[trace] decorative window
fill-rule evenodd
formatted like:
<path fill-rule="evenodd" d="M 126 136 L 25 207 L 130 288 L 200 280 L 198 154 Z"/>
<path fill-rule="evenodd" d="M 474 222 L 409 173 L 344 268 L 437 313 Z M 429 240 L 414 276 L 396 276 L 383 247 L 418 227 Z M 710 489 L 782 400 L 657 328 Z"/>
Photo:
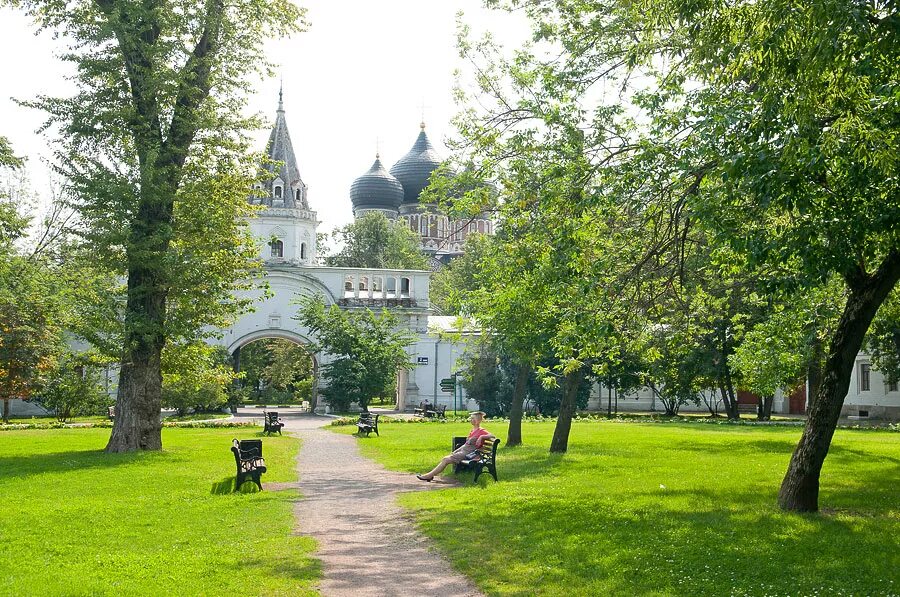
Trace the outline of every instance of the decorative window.
<path fill-rule="evenodd" d="M 295 200 L 298 204 L 301 203 L 301 190 L 299 189 L 296 190 Z"/>
<path fill-rule="evenodd" d="M 404 276 L 401 280 L 401 295 L 409 295 L 411 285 L 410 278 Z"/>
<path fill-rule="evenodd" d="M 282 198 L 282 187 L 280 186 L 275 186 L 274 189 L 274 197 L 277 198 Z"/>
<path fill-rule="evenodd" d="M 897 392 L 898 390 L 898 382 L 895 378 L 895 380 L 886 380 L 885 387 L 886 385 L 886 392 Z"/>
<path fill-rule="evenodd" d="M 362 291 L 368 291 L 368 277 L 366 276 L 362 276 L 360 277 L 359 286 L 359 290 Z"/>
<path fill-rule="evenodd" d="M 344 287 L 346 292 L 352 293 L 354 284 L 353 281 L 353 276 L 348 274 L 345 278 L 345 283 Z"/>
<path fill-rule="evenodd" d="M 859 363 L 859 391 L 870 391 L 871 387 L 871 381 L 870 377 L 871 365 L 868 363 Z"/>
<path fill-rule="evenodd" d="M 392 276 L 388 276 L 386 284 L 386 293 L 396 296 L 396 279 Z"/>
<path fill-rule="evenodd" d="M 301 260 L 305 260 L 306 258 L 306 243 L 301 243 L 300 252 L 300 256 Z"/>
<path fill-rule="evenodd" d="M 284 252 L 284 246 L 282 240 L 277 239 L 270 242 L 271 252 L 271 257 L 276 258 L 283 258 Z"/>

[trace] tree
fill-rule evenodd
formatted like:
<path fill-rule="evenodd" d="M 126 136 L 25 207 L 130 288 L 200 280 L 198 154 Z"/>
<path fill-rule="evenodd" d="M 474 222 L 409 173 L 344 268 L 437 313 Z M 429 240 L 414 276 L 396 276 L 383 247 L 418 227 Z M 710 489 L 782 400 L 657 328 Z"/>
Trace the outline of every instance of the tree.
<path fill-rule="evenodd" d="M 401 222 L 391 222 L 380 212 L 369 212 L 343 228 L 336 230 L 331 236 L 341 248 L 339 252 L 325 258 L 326 265 L 334 267 L 349 267 L 428 270 L 428 262 L 419 247 L 420 238 Z"/>
<path fill-rule="evenodd" d="M 209 345 L 202 341 L 195 341 L 178 345 L 172 343 L 168 344 L 163 354 L 163 376 L 162 401 L 165 406 L 176 409 L 179 416 L 189 411 L 200 412 L 212 412 L 222 408 L 229 401 L 229 392 L 236 377 L 230 357 L 224 348 Z"/>
<path fill-rule="evenodd" d="M 322 375 L 328 386 L 323 392 L 334 410 L 345 411 L 355 402 L 367 413 L 367 406 L 372 399 L 392 392 L 397 369 L 411 367 L 405 347 L 413 343 L 414 338 L 410 332 L 399 327 L 400 323 L 395 315 L 386 310 L 377 315 L 368 309 L 345 311 L 334 305 L 327 307 L 320 299 L 308 298 L 302 302 L 296 319 L 309 329 L 316 339 L 314 350 L 328 352 L 334 359 L 322 367 Z"/>
<path fill-rule="evenodd" d="M 263 393 L 265 400 L 273 400 L 279 403 L 297 401 L 310 400 L 311 396 L 313 368 L 312 358 L 304 347 L 284 339 L 267 338 L 253 342 L 241 348 L 239 360 L 243 384 L 256 399 Z"/>
<path fill-rule="evenodd" d="M 779 493 L 779 506 L 790 511 L 816 511 L 818 506 L 819 477 L 848 387 L 853 364 L 874 315 L 900 279 L 900 245 L 894 223 L 900 219 L 900 202 L 895 183 L 900 157 L 895 83 L 900 47 L 895 42 L 896 7 L 891 2 L 795 3 L 784 0 L 695 3 L 682 0 L 656 0 L 638 5 L 608 1 L 585 3 L 562 0 L 552 3 L 517 2 L 534 21 L 536 39 L 563 49 L 552 61 L 521 55 L 517 60 L 518 78 L 540 88 L 533 97 L 544 113 L 558 113 L 572 103 L 588 108 L 586 145 L 597 157 L 591 162 L 600 170 L 620 173 L 619 182 L 598 196 L 631 206 L 641 215 L 657 214 L 668 246 L 679 246 L 693 226 L 704 228 L 713 246 L 728 246 L 749 266 L 781 285 L 819 285 L 837 274 L 848 288 L 839 323 L 830 339 L 819 389 Z"/>
<path fill-rule="evenodd" d="M 266 69 L 262 43 L 268 35 L 281 36 L 297 31 L 302 11 L 286 0 L 242 0 L 227 4 L 217 0 L 188 4 L 118 0 L 79 1 L 63 4 L 45 0 L 13 0 L 45 27 L 61 33 L 72 42 L 65 58 L 76 66 L 76 93 L 70 98 L 40 98 L 31 104 L 49 112 L 48 126 L 59 126 L 62 138 L 57 147 L 57 167 L 67 180 L 67 191 L 84 222 L 83 238 L 108 265 L 127 280 L 117 415 L 107 450 L 111 452 L 161 449 L 162 353 L 167 341 L 192 337 L 204 326 L 223 322 L 238 308 L 233 291 L 248 274 L 253 243 L 240 224 L 259 168 L 244 131 L 257 125 L 240 114 L 254 74 Z"/>
<path fill-rule="evenodd" d="M 29 399 L 40 389 L 47 375 L 53 370 L 57 354 L 61 349 L 60 325 L 61 318 L 59 297 L 49 278 L 49 272 L 42 269 L 41 264 L 18 255 L 9 255 L 0 260 L 0 397 L 3 401 L 3 420 L 8 423 L 9 411 L 9 400 L 14 399 Z"/>
<path fill-rule="evenodd" d="M 95 353 L 75 353 L 66 349 L 57 359 L 52 369 L 47 373 L 45 381 L 34 400 L 46 409 L 54 413 L 58 421 L 64 422 L 75 416 L 104 413 L 111 400 L 100 384 L 100 372 L 107 363 Z"/>

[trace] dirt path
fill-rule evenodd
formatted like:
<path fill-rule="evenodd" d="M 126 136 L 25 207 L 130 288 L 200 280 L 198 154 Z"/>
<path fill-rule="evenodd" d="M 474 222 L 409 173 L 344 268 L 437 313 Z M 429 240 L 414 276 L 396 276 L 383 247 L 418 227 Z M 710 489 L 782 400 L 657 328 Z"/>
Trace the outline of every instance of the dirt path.
<path fill-rule="evenodd" d="M 359 454 L 355 438 L 320 429 L 331 420 L 321 417 L 304 416 L 285 418 L 285 430 L 301 438 L 303 442 L 298 461 L 302 498 L 295 507 L 299 531 L 319 541 L 318 557 L 323 563 L 324 578 L 320 585 L 321 594 L 328 596 L 354 595 L 393 596 L 415 595 L 468 596 L 482 595 L 466 577 L 452 569 L 450 565 L 434 548 L 431 542 L 414 528 L 413 523 L 396 503 L 396 495 L 400 492 L 440 488 L 440 483 L 424 484 L 412 475 L 393 472 Z"/>

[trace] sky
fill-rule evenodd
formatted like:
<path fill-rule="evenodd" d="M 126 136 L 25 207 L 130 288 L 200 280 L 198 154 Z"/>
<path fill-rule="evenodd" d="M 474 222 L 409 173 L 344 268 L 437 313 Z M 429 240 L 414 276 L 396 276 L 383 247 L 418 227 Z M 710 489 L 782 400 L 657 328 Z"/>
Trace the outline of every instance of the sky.
<path fill-rule="evenodd" d="M 522 41 L 527 33 L 526 25 L 516 16 L 485 10 L 477 0 L 309 0 L 297 3 L 308 8 L 309 30 L 287 39 L 268 42 L 266 54 L 278 67 L 283 80 L 286 117 L 302 177 L 309 187 L 309 202 L 322 222 L 321 233 L 352 221 L 349 189 L 354 179 L 369 169 L 378 150 L 387 169 L 408 152 L 418 134 L 423 114 L 427 133 L 443 157 L 448 155 L 444 142 L 453 132 L 450 120 L 459 109 L 452 99 L 455 68 L 465 68 L 456 48 L 456 13 L 463 10 L 465 20 L 476 33 L 489 30 L 501 41 L 512 46 Z M 48 135 L 36 133 L 44 118 L 41 112 L 16 105 L 14 98 L 27 99 L 39 94 L 66 95 L 72 88 L 65 78 L 71 69 L 55 56 L 64 46 L 48 34 L 34 35 L 35 26 L 22 14 L 9 8 L 0 8 L 0 105 L 0 134 L 9 138 L 17 155 L 26 156 L 33 187 L 40 189 L 49 169 L 43 161 L 50 156 Z M 279 84 L 278 77 L 258 81 L 248 107 L 274 120 Z M 269 130 L 256 132 L 259 148 L 263 149 Z"/>

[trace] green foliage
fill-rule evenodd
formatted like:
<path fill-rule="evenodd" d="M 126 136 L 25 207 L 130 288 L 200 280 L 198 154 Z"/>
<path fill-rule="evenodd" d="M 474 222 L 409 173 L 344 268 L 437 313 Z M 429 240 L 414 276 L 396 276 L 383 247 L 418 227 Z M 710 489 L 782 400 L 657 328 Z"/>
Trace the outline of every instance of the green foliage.
<path fill-rule="evenodd" d="M 240 368 L 243 375 L 241 382 L 249 400 L 260 400 L 270 403 L 287 403 L 300 402 L 311 399 L 313 365 L 312 357 L 306 348 L 284 339 L 262 339 L 243 346 L 240 352 Z"/>
<path fill-rule="evenodd" d="M 163 354 L 163 404 L 167 407 L 176 409 L 179 415 L 185 415 L 188 411 L 205 412 L 214 411 L 222 408 L 229 400 L 229 391 L 236 376 L 230 357 L 224 347 L 212 346 L 200 341 L 178 345 L 169 344 Z"/>
<path fill-rule="evenodd" d="M 867 344 L 867 348 L 871 355 L 874 366 L 883 373 L 887 382 L 900 382 L 900 292 L 896 288 L 880 310 L 870 329 Z"/>
<path fill-rule="evenodd" d="M 248 131 L 259 128 L 259 120 L 242 115 L 254 81 L 271 70 L 263 52 L 265 38 L 285 36 L 300 30 L 303 12 L 288 0 L 242 0 L 232 3 L 153 3 L 78 0 L 64 5 L 51 0 L 18 0 L 12 3 L 23 8 L 43 28 L 51 29 L 69 43 L 63 58 L 73 66 L 75 92 L 66 98 L 40 97 L 25 104 L 48 112 L 46 126 L 59 130 L 54 167 L 66 179 L 65 197 L 79 215 L 79 237 L 98 268 L 127 281 L 122 313 L 106 314 L 121 325 L 119 410 L 140 415 L 117 417 L 109 450 L 161 449 L 157 414 L 162 398 L 162 352 L 167 343 L 183 345 L 228 324 L 250 301 L 237 291 L 250 287 L 257 249 L 244 222 L 251 209 L 246 201 L 260 172 L 260 156 L 252 154 Z"/>
<path fill-rule="evenodd" d="M 354 402 L 365 410 L 370 401 L 376 397 L 393 394 L 396 370 L 411 367 L 405 348 L 414 342 L 414 336 L 401 325 L 396 316 L 384 309 L 379 316 L 367 309 L 345 311 L 334 305 L 327 307 L 320 299 L 306 298 L 295 318 L 311 331 L 316 342 L 315 352 L 324 351 L 333 358 L 320 369 L 328 388 L 322 392 L 334 411 L 346 411 Z"/>
<path fill-rule="evenodd" d="M 262 594 L 315 595 L 315 583 L 321 577 L 313 539 L 295 535 L 293 507 L 299 496 L 294 488 L 247 495 L 233 493 L 235 466 L 230 447 L 232 438 L 258 434 L 262 429 L 163 429 L 166 451 L 146 456 L 106 454 L 102 451 L 109 429 L 69 429 L 10 431 L 0 434 L 0 494 L 16 496 L 17 504 L 0 525 L 0 542 L 18 553 L 39 553 L 56 574 L 47 574 L 45 567 L 17 566 L 3 568 L 4 591 L 14 594 L 62 595 L 71 593 L 138 595 L 171 593 L 174 586 L 184 593 L 217 595 L 246 593 L 249 587 Z M 268 469 L 263 482 L 288 482 L 296 480 L 295 458 L 299 445 L 295 438 L 265 438 L 265 456 Z M 247 565 L 235 566 L 235 554 L 252 552 L 257 559 L 244 560 Z M 210 493 L 213 483 L 228 486 L 228 495 Z M 186 559 L 181 547 L 190 543 L 192 556 Z"/>
<path fill-rule="evenodd" d="M 545 452 L 553 431 L 553 422 L 523 422 L 523 431 L 532 441 L 513 449 L 499 448 L 497 465 L 500 482 L 473 487 L 470 474 L 459 474 L 460 487 L 403 494 L 399 502 L 413 511 L 420 527 L 465 575 L 469 576 L 486 595 L 695 595 L 826 594 L 891 594 L 896 583 L 892 572 L 900 562 L 900 556 L 892 550 L 900 525 L 896 512 L 900 504 L 893 473 L 900 453 L 900 435 L 892 432 L 837 430 L 822 491 L 833 510 L 821 516 L 799 517 L 771 510 L 781 471 L 802 430 L 798 427 L 764 427 L 748 424 L 624 423 L 594 420 L 573 422 L 571 446 L 565 458 Z M 360 450 L 395 471 L 421 472 L 446 453 L 450 436 L 466 434 L 466 423 L 451 424 L 391 425 L 378 442 L 359 441 Z M 505 440 L 501 427 L 489 420 L 485 427 Z M 352 434 L 353 428 L 334 428 Z"/>
<path fill-rule="evenodd" d="M 109 365 L 96 355 L 88 353 L 76 354 L 67 350 L 58 357 L 53 368 L 47 375 L 43 385 L 34 400 L 49 411 L 54 412 L 58 421 L 65 422 L 73 417 L 95 414 L 106 414 L 106 407 L 114 403 L 101 386 L 100 375 L 103 365 Z"/>
<path fill-rule="evenodd" d="M 47 374 L 54 368 L 56 358 L 62 347 L 61 330 L 63 315 L 54 279 L 46 263 L 41 260 L 15 255 L 5 255 L 0 260 L 0 400 L 6 401 L 15 398 L 29 399 L 41 388 Z"/>
<path fill-rule="evenodd" d="M 339 252 L 325 258 L 326 265 L 334 267 L 349 267 L 428 270 L 428 262 L 419 247 L 420 238 L 401 221 L 392 222 L 379 212 L 369 212 L 343 228 L 333 231 L 332 238 L 340 248 Z"/>

